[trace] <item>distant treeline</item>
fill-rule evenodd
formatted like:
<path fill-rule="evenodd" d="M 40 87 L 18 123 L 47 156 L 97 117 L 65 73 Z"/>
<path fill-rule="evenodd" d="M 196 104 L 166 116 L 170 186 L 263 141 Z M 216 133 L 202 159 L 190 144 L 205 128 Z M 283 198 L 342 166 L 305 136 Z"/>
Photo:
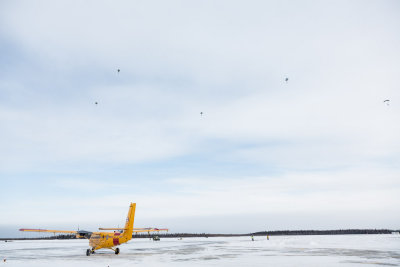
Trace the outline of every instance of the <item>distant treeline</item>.
<path fill-rule="evenodd" d="M 393 232 L 399 232 L 399 230 L 379 229 L 341 229 L 339 230 L 290 230 L 270 231 L 266 231 L 243 234 L 221 234 L 199 233 L 160 233 L 152 232 L 151 234 L 143 233 L 137 234 L 133 234 L 132 238 L 153 238 L 153 236 L 157 236 L 161 238 L 177 238 L 200 237 L 206 238 L 211 237 L 226 237 L 249 236 L 253 235 L 256 236 L 267 236 L 300 235 L 337 235 L 360 234 L 390 234 Z M 53 235 L 45 237 L 23 238 L 0 238 L 0 240 L 4 241 L 15 240 L 43 240 L 50 239 L 48 240 L 61 239 L 76 239 L 76 235 Z"/>
<path fill-rule="evenodd" d="M 219 234 L 199 233 L 159 233 L 153 232 L 150 234 L 143 233 L 139 234 L 133 234 L 133 238 L 152 238 L 153 236 L 157 236 L 161 238 L 178 238 L 197 237 L 206 237 L 204 238 L 213 237 L 226 237 L 243 236 L 250 235 L 248 234 Z"/>
<path fill-rule="evenodd" d="M 138 234 L 134 234 L 132 238 L 151 238 L 156 235 L 162 238 L 168 238 L 201 237 L 224 237 L 247 236 L 265 236 L 269 235 L 273 236 L 284 235 L 335 235 L 358 234 L 390 234 L 393 232 L 399 232 L 394 230 L 384 229 L 341 229 L 339 230 L 293 230 L 271 231 L 266 231 L 258 232 L 243 234 L 216 234 L 202 233 L 198 234 L 186 233 L 162 233 L 158 234 L 154 232 L 150 234 L 144 234 L 146 233 Z"/>
<path fill-rule="evenodd" d="M 252 233 L 252 235 L 258 236 L 273 235 L 277 236 L 278 235 L 336 235 L 359 234 L 390 234 L 395 231 L 394 230 L 384 229 L 342 229 L 338 230 L 294 230 L 272 231 L 265 231 Z"/>
<path fill-rule="evenodd" d="M 76 239 L 76 236 L 74 235 L 53 235 L 51 236 L 42 237 L 24 238 L 0 238 L 1 241 L 5 241 L 6 242 L 12 240 L 47 240 L 64 239 Z"/>

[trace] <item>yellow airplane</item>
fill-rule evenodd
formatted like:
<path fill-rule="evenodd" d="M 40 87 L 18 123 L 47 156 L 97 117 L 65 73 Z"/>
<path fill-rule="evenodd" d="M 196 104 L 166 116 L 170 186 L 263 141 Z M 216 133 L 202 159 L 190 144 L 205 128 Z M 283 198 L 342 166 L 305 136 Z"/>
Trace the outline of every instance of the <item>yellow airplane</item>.
<path fill-rule="evenodd" d="M 104 248 L 113 250 L 115 254 L 119 254 L 120 250 L 117 246 L 123 243 L 127 242 L 132 239 L 132 234 L 140 232 L 148 232 L 148 233 L 156 231 L 168 231 L 168 229 L 148 228 L 133 228 L 134 220 L 135 215 L 136 203 L 131 203 L 126 221 L 125 228 L 99 228 L 99 230 L 113 230 L 113 232 L 92 232 L 79 230 L 77 231 L 51 230 L 39 229 L 19 229 L 20 231 L 31 232 L 63 233 L 76 234 L 76 238 L 85 238 L 89 240 L 89 244 L 92 249 L 87 249 L 86 254 L 88 257 L 91 254 L 95 253 L 96 250 Z"/>

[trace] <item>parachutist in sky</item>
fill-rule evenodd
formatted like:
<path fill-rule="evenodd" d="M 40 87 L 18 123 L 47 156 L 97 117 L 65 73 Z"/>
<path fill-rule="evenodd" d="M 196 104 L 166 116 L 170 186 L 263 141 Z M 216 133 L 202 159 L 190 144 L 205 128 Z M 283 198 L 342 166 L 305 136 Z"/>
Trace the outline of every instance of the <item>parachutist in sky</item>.
<path fill-rule="evenodd" d="M 288 82 L 289 78 L 287 76 L 285 79 L 285 82 Z"/>
<path fill-rule="evenodd" d="M 97 103 L 99 102 L 95 102 L 95 105 L 99 104 Z"/>
<path fill-rule="evenodd" d="M 120 71 L 120 69 L 117 69 L 118 74 Z"/>
<path fill-rule="evenodd" d="M 390 102 L 391 101 L 387 99 L 382 102 L 386 103 L 386 105 L 389 105 Z"/>
<path fill-rule="evenodd" d="M 203 112 L 200 112 L 201 117 L 203 114 Z"/>

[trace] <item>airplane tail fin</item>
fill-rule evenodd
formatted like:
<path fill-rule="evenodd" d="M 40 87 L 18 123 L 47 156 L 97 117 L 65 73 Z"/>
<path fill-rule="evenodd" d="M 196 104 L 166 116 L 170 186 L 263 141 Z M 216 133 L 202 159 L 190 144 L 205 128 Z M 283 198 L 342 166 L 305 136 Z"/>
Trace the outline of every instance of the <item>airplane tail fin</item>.
<path fill-rule="evenodd" d="M 131 203 L 130 206 L 128 213 L 127 219 L 126 220 L 125 229 L 123 233 L 123 234 L 127 240 L 130 240 L 132 237 L 134 221 L 136 205 L 136 203 Z"/>

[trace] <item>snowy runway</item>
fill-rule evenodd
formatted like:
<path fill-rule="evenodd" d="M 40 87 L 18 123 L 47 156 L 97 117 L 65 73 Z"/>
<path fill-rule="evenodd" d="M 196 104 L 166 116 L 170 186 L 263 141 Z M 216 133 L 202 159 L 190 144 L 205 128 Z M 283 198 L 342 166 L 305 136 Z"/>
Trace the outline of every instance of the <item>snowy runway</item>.
<path fill-rule="evenodd" d="M 400 266 L 400 235 L 343 235 L 341 236 L 271 236 L 269 241 L 264 237 L 256 237 L 254 242 L 248 237 L 212 238 L 188 238 L 181 240 L 165 238 L 158 242 L 147 239 L 133 239 L 128 243 L 120 246 L 121 252 L 118 256 L 110 250 L 100 250 L 95 254 L 88 257 L 84 254 L 88 246 L 88 240 L 45 240 L 0 242 L 0 249 L 1 265 L 6 266 L 53 266 L 57 267 L 72 266 L 130 266 L 134 265 L 151 266 L 304 266 Z M 4 263 L 4 258 L 8 260 Z"/>

